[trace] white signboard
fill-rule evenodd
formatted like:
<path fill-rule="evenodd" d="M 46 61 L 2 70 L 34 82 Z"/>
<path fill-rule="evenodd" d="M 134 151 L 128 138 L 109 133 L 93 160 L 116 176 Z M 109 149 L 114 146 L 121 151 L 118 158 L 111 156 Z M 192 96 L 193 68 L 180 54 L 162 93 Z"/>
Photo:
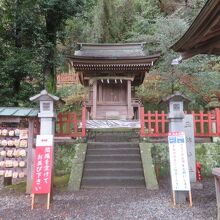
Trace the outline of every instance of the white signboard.
<path fill-rule="evenodd" d="M 172 183 L 172 187 L 173 191 L 190 191 L 189 171 L 188 166 L 187 154 L 186 145 L 186 141 L 184 132 L 170 132 L 168 138 L 169 148 L 170 162 L 170 166 Z"/>
<path fill-rule="evenodd" d="M 186 141 L 187 152 L 188 160 L 189 172 L 190 178 L 190 182 L 196 182 L 196 165 L 195 150 L 195 146 L 194 129 L 193 116 L 189 114 L 186 114 L 184 118 L 184 129 Z"/>
<path fill-rule="evenodd" d="M 37 135 L 36 142 L 36 147 L 49 147 L 53 146 L 53 135 Z"/>

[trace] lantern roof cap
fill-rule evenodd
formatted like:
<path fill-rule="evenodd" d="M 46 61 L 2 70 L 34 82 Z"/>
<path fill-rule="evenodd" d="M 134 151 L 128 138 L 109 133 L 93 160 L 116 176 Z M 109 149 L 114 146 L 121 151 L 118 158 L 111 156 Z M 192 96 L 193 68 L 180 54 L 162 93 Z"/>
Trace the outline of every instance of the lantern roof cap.
<path fill-rule="evenodd" d="M 30 101 L 59 101 L 60 99 L 60 98 L 51 94 L 46 91 L 48 90 L 42 90 L 40 93 L 32 97 L 30 97 Z"/>
<path fill-rule="evenodd" d="M 162 102 L 177 101 L 183 101 L 188 103 L 191 102 L 191 99 L 185 95 L 178 91 L 177 91 L 172 94 L 162 99 Z"/>

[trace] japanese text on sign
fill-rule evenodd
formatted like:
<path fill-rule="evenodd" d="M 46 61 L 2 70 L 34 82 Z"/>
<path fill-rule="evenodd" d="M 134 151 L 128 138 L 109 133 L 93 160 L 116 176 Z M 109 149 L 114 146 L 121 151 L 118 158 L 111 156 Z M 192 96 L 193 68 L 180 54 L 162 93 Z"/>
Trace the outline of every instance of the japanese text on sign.
<path fill-rule="evenodd" d="M 186 143 L 188 159 L 189 172 L 190 178 L 190 182 L 196 182 L 196 166 L 195 149 L 195 144 L 194 131 L 194 127 L 193 116 L 188 114 L 186 114 L 184 118 L 184 131 L 186 139 Z"/>
<path fill-rule="evenodd" d="M 50 192 L 51 180 L 51 176 L 52 156 L 52 147 L 37 147 L 36 150 L 34 166 L 34 175 L 33 184 L 32 193 L 37 194 L 45 194 Z"/>
<path fill-rule="evenodd" d="M 186 145 L 186 141 L 184 132 L 170 132 L 168 138 L 169 147 L 170 163 L 171 174 L 172 184 L 172 189 L 175 191 L 190 191 L 189 171 L 188 166 L 187 154 Z"/>
<path fill-rule="evenodd" d="M 51 182 L 52 162 L 53 161 L 52 154 L 53 136 L 51 135 L 38 135 L 37 138 L 34 164 L 34 176 L 32 189 L 32 193 L 35 194 L 45 194 L 50 193 L 51 186 Z"/>

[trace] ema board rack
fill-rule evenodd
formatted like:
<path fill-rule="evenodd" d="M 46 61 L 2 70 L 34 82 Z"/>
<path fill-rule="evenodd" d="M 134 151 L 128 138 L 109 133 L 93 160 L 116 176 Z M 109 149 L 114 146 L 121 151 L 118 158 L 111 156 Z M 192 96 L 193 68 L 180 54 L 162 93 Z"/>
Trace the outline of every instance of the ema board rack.
<path fill-rule="evenodd" d="M 27 170 L 28 138 L 28 128 L 19 123 L 3 123 L 1 124 L 0 125 L 0 178 L 2 179 L 7 178 L 11 178 L 13 182 L 17 182 L 22 179 L 22 182 L 27 175 Z"/>

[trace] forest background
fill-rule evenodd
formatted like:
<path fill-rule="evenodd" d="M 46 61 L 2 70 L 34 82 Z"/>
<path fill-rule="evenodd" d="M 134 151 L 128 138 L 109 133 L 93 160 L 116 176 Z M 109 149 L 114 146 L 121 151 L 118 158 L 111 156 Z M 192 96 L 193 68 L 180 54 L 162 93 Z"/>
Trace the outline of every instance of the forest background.
<path fill-rule="evenodd" d="M 0 106 L 30 106 L 29 97 L 36 94 L 45 87 L 49 92 L 59 95 L 67 102 L 63 110 L 74 110 L 85 97 L 85 92 L 83 87 L 79 85 L 66 86 L 56 90 L 56 74 L 73 71 L 68 64 L 67 56 L 73 54 L 77 47 L 77 42 L 102 43 L 137 42 L 146 42 L 145 51 L 149 54 L 161 51 L 161 57 L 153 69 L 147 74 L 143 85 L 136 89 L 136 94 L 149 109 L 158 109 L 158 104 L 162 98 L 176 90 L 183 92 L 193 99 L 190 108 L 197 110 L 204 108 L 210 99 L 210 95 L 214 93 L 218 94 L 220 90 L 220 57 L 200 55 L 185 61 L 176 67 L 171 65 L 172 59 L 179 57 L 170 48 L 184 33 L 190 25 L 205 3 L 203 0 L 105 0 L 0 0 Z"/>

